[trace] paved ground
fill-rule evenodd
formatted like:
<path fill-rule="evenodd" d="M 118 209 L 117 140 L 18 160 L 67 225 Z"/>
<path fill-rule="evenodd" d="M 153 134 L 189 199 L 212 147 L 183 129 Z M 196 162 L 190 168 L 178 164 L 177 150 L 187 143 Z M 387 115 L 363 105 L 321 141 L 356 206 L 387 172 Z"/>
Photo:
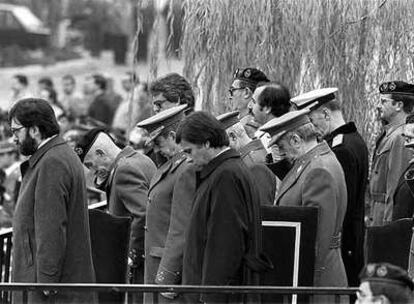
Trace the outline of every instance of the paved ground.
<path fill-rule="evenodd" d="M 17 73 L 21 73 L 28 76 L 30 84 L 30 89 L 35 92 L 38 79 L 44 76 L 48 76 L 53 79 L 59 93 L 61 88 L 60 83 L 61 77 L 65 74 L 70 73 L 74 75 L 77 80 L 79 92 L 81 90 L 82 82 L 86 75 L 99 72 L 113 77 L 116 91 L 121 92 L 121 88 L 120 79 L 124 73 L 131 70 L 132 67 L 116 65 L 113 62 L 111 53 L 103 53 L 100 59 L 92 58 L 84 58 L 58 63 L 52 66 L 42 66 L 36 65 L 21 67 L 0 69 L 0 108 L 5 109 L 9 102 L 8 100 L 11 95 L 10 89 L 12 76 Z M 158 75 L 162 75 L 169 72 L 182 72 L 182 63 L 176 60 L 170 61 L 164 61 L 159 63 Z M 141 80 L 146 81 L 148 78 L 149 65 L 143 63 L 138 65 L 138 74 Z"/>

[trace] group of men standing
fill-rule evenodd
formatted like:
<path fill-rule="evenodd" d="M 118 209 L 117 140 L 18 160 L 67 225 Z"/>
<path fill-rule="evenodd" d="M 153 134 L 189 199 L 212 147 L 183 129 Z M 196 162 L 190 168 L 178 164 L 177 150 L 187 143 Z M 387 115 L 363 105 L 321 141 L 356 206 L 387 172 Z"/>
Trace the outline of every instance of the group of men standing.
<path fill-rule="evenodd" d="M 319 89 L 292 98 L 286 86 L 270 81 L 264 73 L 254 68 L 236 69 L 229 91 L 232 111 L 216 117 L 206 112 L 194 111 L 194 97 L 190 85 L 182 76 L 171 74 L 156 80 L 151 86 L 155 115 L 136 124 L 146 130 L 148 151 L 145 155 L 127 146 L 121 149 L 106 130 L 99 128 L 89 131 L 78 143 L 75 150 L 83 164 L 94 173 L 96 187 L 106 192 L 109 214 L 133 217 L 129 247 L 131 264 L 136 269 L 134 282 L 149 284 L 216 285 L 258 285 L 261 273 L 273 267 L 262 251 L 260 205 L 291 206 L 312 206 L 318 208 L 318 224 L 315 249 L 316 255 L 313 280 L 315 286 L 358 286 L 358 274 L 363 266 L 365 191 L 368 180 L 368 150 L 354 123 L 345 121 L 341 110 L 346 104 L 338 101 L 336 88 Z M 53 112 L 46 102 L 34 98 L 20 100 L 10 111 L 11 129 L 22 154 L 31 156 L 22 166 L 23 179 L 14 222 L 13 280 L 17 282 L 93 282 L 93 273 L 83 177 L 78 176 L 81 169 L 79 161 L 60 138 Z M 381 226 L 400 217 L 412 217 L 413 209 L 410 179 L 413 175 L 408 167 L 411 153 L 402 135 L 414 137 L 405 123 L 414 103 L 414 85 L 396 81 L 380 85 L 381 102 L 379 107 L 385 131 L 378 141 L 374 152 L 370 192 L 372 200 L 372 224 Z M 237 295 L 181 295 L 162 292 L 161 302 L 218 303 L 243 300 Z M 78 277 L 77 268 L 70 268 L 70 260 L 82 264 L 82 276 Z M 38 294 L 36 301 L 44 300 L 65 295 Z M 151 303 L 151 296 L 145 294 L 144 301 Z M 85 237 L 79 240 L 74 236 L 74 232 Z M 81 251 L 73 250 L 81 243 Z"/>

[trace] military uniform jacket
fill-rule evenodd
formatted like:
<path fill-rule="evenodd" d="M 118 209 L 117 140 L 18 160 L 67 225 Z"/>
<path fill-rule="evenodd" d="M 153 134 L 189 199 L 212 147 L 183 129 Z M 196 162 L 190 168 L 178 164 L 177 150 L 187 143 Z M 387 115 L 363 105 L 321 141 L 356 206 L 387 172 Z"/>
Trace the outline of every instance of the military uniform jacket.
<path fill-rule="evenodd" d="M 258 188 L 261 196 L 261 205 L 272 205 L 275 199 L 277 187 L 278 182 L 276 177 L 270 169 L 265 165 L 265 161 L 267 152 L 264 147 L 260 139 L 255 139 L 257 140 L 253 140 L 246 145 L 240 149 L 241 158 L 243 161 L 250 169 Z"/>
<path fill-rule="evenodd" d="M 354 123 L 350 122 L 340 127 L 324 138 L 335 154 L 343 169 L 347 188 L 347 210 L 344 218 L 342 240 L 342 255 L 347 273 L 348 277 L 348 282 L 350 286 L 359 286 L 359 274 L 364 264 L 363 252 L 364 236 L 364 226 L 365 204 L 364 202 L 365 192 L 368 180 L 368 149 L 363 139 L 357 130 Z"/>
<path fill-rule="evenodd" d="M 394 199 L 394 203 L 392 217 L 393 221 L 404 218 L 410 218 L 414 216 L 414 163 L 412 160 L 407 169 L 401 176 L 399 180 L 398 185 L 395 192 Z"/>
<path fill-rule="evenodd" d="M 118 216 L 132 216 L 130 243 L 129 248 L 139 257 L 143 255 L 144 251 L 144 232 L 147 198 L 150 182 L 156 170 L 156 166 L 148 157 L 128 146 L 120 152 L 114 161 L 112 173 L 108 180 L 106 188 L 108 201 L 109 213 Z"/>
<path fill-rule="evenodd" d="M 12 274 L 12 282 L 43 283 L 94 283 L 95 279 L 92 258 L 88 214 L 85 179 L 82 165 L 78 157 L 60 136 L 56 136 L 44 144 L 26 161 L 21 164 L 22 182 L 14 216 L 13 229 Z M 57 303 L 93 303 L 93 294 L 70 291 L 60 292 L 54 297 Z M 33 292 L 29 294 L 29 303 L 51 303 L 42 293 Z M 21 292 L 13 294 L 13 302 L 22 304 Z"/>
<path fill-rule="evenodd" d="M 145 242 L 145 284 L 179 284 L 181 281 L 184 240 L 185 229 L 188 223 L 195 191 L 195 173 L 192 165 L 183 153 L 178 153 L 159 168 L 152 179 L 148 197 Z"/>
<path fill-rule="evenodd" d="M 370 200 L 372 225 L 379 226 L 389 223 L 392 219 L 392 212 L 394 204 L 394 194 L 401 176 L 407 168 L 412 156 L 412 152 L 404 146 L 404 139 L 402 135 L 404 124 L 386 126 L 385 132 L 377 143 L 374 151 L 370 181 Z"/>
<path fill-rule="evenodd" d="M 347 200 L 347 193 L 344 174 L 340 164 L 324 140 L 310 151 L 295 161 L 295 164 L 283 180 L 275 203 L 281 206 L 305 206 L 318 207 L 319 211 L 319 217 L 316 240 L 316 253 L 314 281 L 314 286 L 347 286 L 347 279 L 340 250 L 340 242 L 342 226 L 346 210 Z"/>
<path fill-rule="evenodd" d="M 239 153 L 231 149 L 223 152 L 207 164 L 201 171 L 197 172 L 197 188 L 189 225 L 186 234 L 186 243 L 184 251 L 183 270 L 183 285 L 238 285 L 255 284 L 253 274 L 244 276 L 245 270 L 247 266 L 245 257 L 249 252 L 253 255 L 258 255 L 261 249 L 260 199 L 256 188 L 248 169 L 241 160 Z M 203 295 L 202 302 L 225 302 L 222 297 L 215 295 Z"/>

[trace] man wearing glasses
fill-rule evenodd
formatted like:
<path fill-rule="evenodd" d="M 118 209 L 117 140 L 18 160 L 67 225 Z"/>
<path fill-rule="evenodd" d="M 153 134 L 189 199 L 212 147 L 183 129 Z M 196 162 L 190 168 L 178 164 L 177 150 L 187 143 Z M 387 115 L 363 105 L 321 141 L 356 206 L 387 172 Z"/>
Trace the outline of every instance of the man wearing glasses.
<path fill-rule="evenodd" d="M 253 68 L 237 68 L 233 76 L 233 81 L 229 89 L 229 96 L 231 108 L 232 111 L 239 111 L 239 118 L 248 133 L 249 137 L 253 138 L 256 131 L 259 126 L 254 121 L 249 104 L 251 101 L 253 93 L 259 83 L 268 83 L 269 80 L 265 74 L 261 71 L 257 69 Z"/>
<path fill-rule="evenodd" d="M 370 219 L 373 226 L 382 226 L 392 221 L 394 201 L 394 195 L 400 178 L 408 166 L 413 154 L 404 144 L 404 138 L 402 135 L 407 117 L 412 111 L 414 103 L 414 85 L 399 81 L 381 83 L 379 88 L 381 99 L 378 109 L 380 118 L 384 123 L 384 130 L 376 143 L 373 157 L 369 187 L 370 191 L 370 211 L 371 215 Z"/>
<path fill-rule="evenodd" d="M 186 79 L 182 76 L 176 73 L 172 73 L 164 76 L 154 81 L 150 86 L 150 92 L 152 96 L 153 108 L 154 112 L 158 113 L 167 109 L 177 106 L 181 104 L 187 104 L 188 106 L 186 112 L 187 114 L 193 111 L 195 101 L 194 94 L 192 90 L 191 86 Z"/>
<path fill-rule="evenodd" d="M 21 164 L 22 181 L 19 195 L 15 209 L 13 225 L 12 281 L 30 283 L 93 283 L 95 279 L 92 258 L 87 205 L 86 187 L 83 167 L 76 154 L 59 135 L 59 127 L 53 110 L 46 100 L 31 98 L 19 100 L 9 111 L 9 119 L 14 139 L 22 155 L 30 157 Z M 39 292 L 29 292 L 29 303 L 94 303 L 93 294 L 72 291 L 68 292 L 61 291 L 57 293 L 51 291 Z M 13 299 L 17 304 L 22 301 L 20 293 L 13 294 Z"/>

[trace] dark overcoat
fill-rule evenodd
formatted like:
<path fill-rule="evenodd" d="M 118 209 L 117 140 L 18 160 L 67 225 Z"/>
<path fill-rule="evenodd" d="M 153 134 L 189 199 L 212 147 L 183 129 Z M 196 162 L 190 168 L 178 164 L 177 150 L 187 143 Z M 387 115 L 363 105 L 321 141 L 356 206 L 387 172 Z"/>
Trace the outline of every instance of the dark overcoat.
<path fill-rule="evenodd" d="M 344 172 L 347 189 L 347 209 L 343 223 L 342 244 L 341 251 L 348 279 L 349 286 L 359 286 L 359 274 L 364 264 L 363 247 L 364 241 L 365 192 L 368 180 L 369 161 L 368 158 L 368 149 L 362 137 L 358 132 L 354 123 L 350 122 L 338 128 L 324 138 L 336 156 L 341 165 Z"/>
<path fill-rule="evenodd" d="M 409 166 L 406 171 L 402 174 L 400 178 L 394 195 L 394 199 L 393 214 L 392 219 L 393 221 L 404 218 L 410 218 L 414 216 L 414 162 L 411 162 Z"/>
<path fill-rule="evenodd" d="M 146 211 L 146 202 L 151 179 L 155 173 L 156 167 L 150 158 L 128 146 L 127 145 L 119 154 L 114 161 L 112 172 L 107 182 L 106 190 L 108 202 L 109 213 L 118 216 L 132 216 L 131 231 L 129 246 L 130 253 L 130 257 L 136 257 L 135 262 L 137 270 L 134 280 L 137 283 L 142 283 L 144 271 L 143 270 L 144 263 L 143 259 L 144 249 L 144 231 Z"/>
<path fill-rule="evenodd" d="M 346 210 L 347 200 L 347 193 L 344 175 L 342 168 L 336 157 L 327 144 L 323 141 L 310 151 L 295 161 L 294 165 L 283 180 L 275 203 L 280 206 L 301 206 L 318 207 L 319 211 L 316 241 L 316 254 L 314 280 L 314 286 L 328 286 L 347 287 L 347 278 L 341 254 L 340 245 L 342 226 Z"/>
<path fill-rule="evenodd" d="M 248 256 L 257 256 L 261 249 L 261 232 L 259 208 L 260 204 L 260 198 L 255 184 L 246 165 L 241 161 L 239 153 L 231 149 L 223 152 L 207 164 L 201 171 L 197 172 L 197 188 L 189 224 L 186 235 L 186 243 L 184 251 L 183 270 L 183 285 L 241 285 L 256 284 L 254 274 L 245 270 L 249 267 L 246 261 Z M 221 303 L 226 302 L 225 296 L 211 295 L 203 295 L 201 300 L 205 302 L 216 302 Z"/>
<path fill-rule="evenodd" d="M 79 158 L 60 136 L 56 136 L 42 146 L 26 161 L 21 165 L 21 169 L 23 178 L 14 216 L 13 229 L 12 274 L 12 282 L 47 283 L 93 283 L 95 279 L 92 260 L 88 213 L 85 178 L 83 168 Z M 55 297 L 56 303 L 93 303 L 94 299 L 92 293 L 79 293 L 71 291 L 58 293 Z M 29 295 L 29 303 L 42 303 L 50 300 L 40 293 L 32 291 Z M 15 303 L 21 303 L 20 293 L 15 293 L 13 299 Z"/>
<path fill-rule="evenodd" d="M 195 191 L 195 172 L 192 165 L 183 153 L 178 153 L 159 168 L 152 179 L 148 197 L 145 240 L 145 284 L 181 284 L 182 265 L 185 230 L 188 225 L 192 203 Z M 145 302 L 151 302 L 151 295 L 146 295 Z"/>
<path fill-rule="evenodd" d="M 371 217 L 373 226 L 382 226 L 392 221 L 392 214 L 394 203 L 395 192 L 400 178 L 406 169 L 413 155 L 412 151 L 404 145 L 404 138 L 402 134 L 404 130 L 404 123 L 401 124 L 387 125 L 382 135 L 377 142 L 373 155 L 372 166 L 369 186 L 370 192 Z"/>

